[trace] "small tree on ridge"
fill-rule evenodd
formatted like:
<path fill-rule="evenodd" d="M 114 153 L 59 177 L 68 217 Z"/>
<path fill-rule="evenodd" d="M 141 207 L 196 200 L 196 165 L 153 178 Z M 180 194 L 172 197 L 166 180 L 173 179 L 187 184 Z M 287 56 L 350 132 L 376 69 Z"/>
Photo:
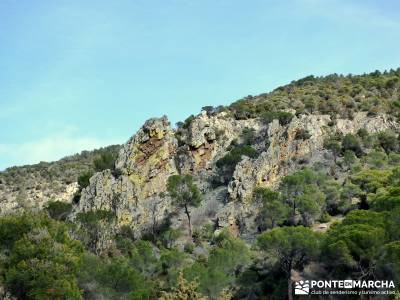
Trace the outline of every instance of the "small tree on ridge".
<path fill-rule="evenodd" d="M 198 207 L 200 205 L 202 198 L 199 190 L 193 182 L 192 176 L 188 175 L 173 175 L 168 178 L 167 189 L 175 204 L 184 209 L 188 219 L 189 234 L 192 238 L 192 233 L 191 218 L 190 214 L 189 207 L 190 206 Z"/>

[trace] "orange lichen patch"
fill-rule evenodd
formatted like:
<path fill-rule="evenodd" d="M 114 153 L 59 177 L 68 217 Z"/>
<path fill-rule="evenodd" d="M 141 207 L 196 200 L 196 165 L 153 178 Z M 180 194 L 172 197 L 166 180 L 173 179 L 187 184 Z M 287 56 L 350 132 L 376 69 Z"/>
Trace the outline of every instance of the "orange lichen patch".
<path fill-rule="evenodd" d="M 151 137 L 147 142 L 142 144 L 138 147 L 140 151 L 144 153 L 146 156 L 150 156 L 157 151 L 158 148 L 162 145 L 163 141 L 155 137 Z"/>
<path fill-rule="evenodd" d="M 208 165 L 212 157 L 213 151 L 215 149 L 215 145 L 212 143 L 206 143 L 202 145 L 199 148 L 190 150 L 191 156 L 192 156 L 194 161 L 194 165 L 193 168 L 196 169 L 205 169 Z"/>
<path fill-rule="evenodd" d="M 139 156 L 138 154 L 135 160 L 135 163 L 140 166 L 141 165 L 142 165 L 146 162 L 147 156 L 143 154 L 139 154 Z"/>
<path fill-rule="evenodd" d="M 157 169 L 162 169 L 169 163 L 169 159 L 163 159 L 165 160 L 161 160 L 154 165 L 154 168 Z"/>
<path fill-rule="evenodd" d="M 139 166 L 146 164 L 147 160 L 153 155 L 157 153 L 157 151 L 161 148 L 163 144 L 163 140 L 161 140 L 155 137 L 151 137 L 148 141 L 144 143 L 139 145 L 137 149 L 139 150 L 135 156 L 135 163 Z"/>
<path fill-rule="evenodd" d="M 228 229 L 231 234 L 236 237 L 239 236 L 239 228 L 237 224 L 236 220 L 233 216 L 229 216 L 228 221 L 229 222 Z"/>

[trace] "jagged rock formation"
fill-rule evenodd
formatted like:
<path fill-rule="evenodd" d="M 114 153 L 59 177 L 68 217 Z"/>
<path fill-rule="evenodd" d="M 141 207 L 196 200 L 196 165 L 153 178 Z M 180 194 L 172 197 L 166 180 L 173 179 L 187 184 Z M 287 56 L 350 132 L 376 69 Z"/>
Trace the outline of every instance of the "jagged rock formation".
<path fill-rule="evenodd" d="M 159 119 L 149 119 L 143 126 L 128 142 L 120 151 L 116 164 L 116 171 L 129 178 L 132 185 L 136 200 L 146 198 L 155 194 L 165 191 L 166 179 L 171 175 L 177 173 L 174 160 L 174 156 L 177 149 L 177 141 L 174 136 L 167 118 L 165 116 Z"/>
<path fill-rule="evenodd" d="M 245 238 L 251 239 L 258 229 L 255 220 L 259 207 L 249 201 L 255 187 L 264 186 L 275 188 L 279 183 L 281 178 L 304 165 L 312 165 L 318 163 L 328 169 L 333 163 L 332 155 L 323 146 L 325 138 L 333 132 L 354 133 L 362 127 L 371 132 L 379 132 L 387 129 L 398 130 L 398 124 L 384 115 L 369 117 L 364 113 L 358 113 L 351 119 L 337 119 L 334 123 L 329 115 L 296 115 L 287 125 L 281 125 L 277 119 L 266 125 L 259 119 L 235 120 L 222 113 L 211 116 L 203 112 L 192 120 L 187 129 L 182 132 L 172 130 L 166 117 L 148 120 L 143 126 L 122 148 L 117 159 L 115 173 L 108 170 L 96 174 L 91 178 L 89 187 L 83 190 L 79 205 L 75 210 L 75 214 L 92 210 L 101 209 L 114 211 L 117 217 L 117 224 L 130 226 L 137 237 L 158 224 L 173 211 L 178 214 L 172 218 L 172 226 L 177 228 L 186 226 L 186 217 L 172 205 L 168 196 L 164 194 L 168 177 L 174 174 L 187 173 L 192 175 L 203 192 L 205 200 L 200 207 L 191 209 L 195 226 L 200 227 L 211 220 L 221 227 L 228 227 L 232 232 Z M 241 162 L 237 165 L 232 178 L 228 185 L 215 189 L 209 179 L 217 173 L 216 161 L 226 154 L 232 141 L 239 138 L 244 128 L 253 128 L 257 139 L 254 145 L 261 154 L 256 158 L 243 157 Z M 298 138 L 299 131 L 305 131 L 310 135 L 306 138 Z"/>
<path fill-rule="evenodd" d="M 221 115 L 210 117 L 202 112 L 191 124 L 188 130 L 180 139 L 182 145 L 178 147 L 178 141 L 166 117 L 150 119 L 143 126 L 121 149 L 116 164 L 115 173 L 108 170 L 95 174 L 90 180 L 90 185 L 82 191 L 81 200 L 74 214 L 100 209 L 115 211 L 119 225 L 129 225 L 137 236 L 163 220 L 167 214 L 175 210 L 171 205 L 170 199 L 163 194 L 166 190 L 166 183 L 169 176 L 180 173 L 191 173 L 199 182 L 204 192 L 208 193 L 210 189 L 208 178 L 213 171 L 216 159 L 222 156 L 232 140 L 238 137 L 245 127 L 261 128 L 260 120 L 248 120 L 234 121 Z M 174 226 L 179 227 L 186 219 L 178 216 Z M 220 134 L 219 139 L 216 133 Z"/>
<path fill-rule="evenodd" d="M 159 193 L 165 192 L 167 179 L 170 175 L 177 174 L 174 158 L 177 147 L 177 143 L 169 123 L 166 117 L 149 119 L 138 132 L 124 146 L 120 151 L 116 164 L 116 175 L 109 170 L 95 174 L 90 180 L 90 185 L 82 191 L 81 199 L 76 211 L 83 212 L 99 209 L 115 211 L 119 225 L 129 225 L 138 234 L 150 226 L 150 218 L 158 221 L 164 217 L 164 213 L 167 207 L 167 201 L 159 201 Z M 152 204 L 157 205 L 155 210 Z"/>
<path fill-rule="evenodd" d="M 182 212 L 177 210 L 166 193 L 166 184 L 169 176 L 176 174 L 191 174 L 202 191 L 205 200 L 199 208 L 191 208 L 194 228 L 199 227 L 211 221 L 218 227 L 227 227 L 235 234 L 240 235 L 246 239 L 251 239 L 258 230 L 256 218 L 259 207 L 250 200 L 255 188 L 261 186 L 276 188 L 282 177 L 304 166 L 317 164 L 328 170 L 333 164 L 332 154 L 323 146 L 325 138 L 333 132 L 354 133 L 363 128 L 372 133 L 389 129 L 398 132 L 398 125 L 390 116 L 383 114 L 369 116 L 363 112 L 355 113 L 351 119 L 340 118 L 333 120 L 331 116 L 320 114 L 298 114 L 287 124 L 280 124 L 278 119 L 266 124 L 259 118 L 239 120 L 224 112 L 210 114 L 203 111 L 184 128 L 173 129 L 165 116 L 148 120 L 143 126 L 120 150 L 115 165 L 115 170 L 107 170 L 96 173 L 90 180 L 89 186 L 82 191 L 80 202 L 74 209 L 73 218 L 79 213 L 95 210 L 107 210 L 115 212 L 117 228 L 124 225 L 130 226 L 137 237 L 153 229 L 173 213 L 171 220 L 173 228 L 185 228 L 186 219 Z M 0 177 L 0 213 L 7 213 L 34 207 L 41 208 L 50 200 L 70 201 L 78 188 L 77 183 L 68 178 L 64 180 L 45 180 L 41 183 L 34 180 L 35 176 L 30 173 L 33 181 L 25 180 L 23 188 L 7 184 L 12 175 Z M 255 139 L 252 145 L 259 153 L 258 157 L 252 158 L 243 156 L 241 161 L 237 164 L 231 180 L 228 184 L 216 187 L 211 179 L 219 176 L 219 171 L 215 163 L 228 152 L 233 141 L 241 139 L 244 128 L 254 128 Z M 302 131 L 308 134 L 307 138 L 298 136 Z M 87 164 L 80 164 L 82 170 L 87 169 Z"/>
<path fill-rule="evenodd" d="M 324 78 L 308 77 L 275 90 L 270 93 L 242 99 L 227 107 L 206 109 L 196 116 L 190 117 L 176 129 L 172 128 L 166 117 L 149 119 L 143 126 L 120 150 L 114 168 L 96 173 L 91 177 L 89 186 L 82 190 L 79 203 L 75 205 L 71 219 L 75 218 L 79 213 L 98 210 L 108 210 L 116 214 L 115 227 L 129 226 L 137 237 L 153 229 L 168 217 L 174 228 L 186 227 L 186 217 L 172 203 L 166 192 L 166 184 L 169 176 L 176 174 L 191 174 L 203 194 L 204 200 L 199 208 L 190 208 L 194 227 L 198 228 L 211 221 L 218 227 L 227 227 L 234 233 L 250 240 L 258 230 L 256 219 L 260 207 L 251 201 L 254 189 L 258 187 L 276 188 L 283 177 L 305 166 L 317 166 L 328 173 L 330 169 L 336 168 L 331 151 L 324 148 L 324 140 L 333 133 L 345 134 L 364 129 L 370 133 L 390 130 L 398 135 L 400 112 L 398 71 L 392 71 L 387 74 L 374 74 L 370 76 L 346 77 L 334 75 Z M 89 169 L 93 157 L 89 156 L 83 160 L 40 165 L 33 167 L 12 168 L 0 174 L 0 214 L 21 210 L 30 206 L 41 208 L 50 200 L 70 201 L 78 188 L 76 181 L 78 173 Z M 244 129 L 253 129 L 254 138 L 249 145 L 257 155 L 242 156 L 228 175 L 222 173 L 217 163 L 242 142 Z"/>
<path fill-rule="evenodd" d="M 330 127 L 327 125 L 332 121 L 330 115 L 302 115 L 294 118 L 288 126 L 281 126 L 276 119 L 269 125 L 267 137 L 269 141 L 269 147 L 267 151 L 262 153 L 257 159 L 253 160 L 246 158 L 241 161 L 236 168 L 233 178 L 228 188 L 231 199 L 237 199 L 242 201 L 251 196 L 254 186 L 276 187 L 282 177 L 299 168 L 301 164 L 329 163 L 329 159 L 327 159 L 328 151 L 323 148 L 324 140 L 330 132 L 339 132 L 343 134 L 355 133 L 362 128 L 371 133 L 382 131 L 389 129 L 397 131 L 398 127 L 397 123 L 389 120 L 385 115 L 373 117 L 367 117 L 367 113 L 357 113 L 352 120 L 346 119 L 340 119 L 336 120 L 336 124 Z M 296 133 L 301 130 L 305 130 L 310 134 L 310 138 L 305 140 L 296 138 Z"/>
<path fill-rule="evenodd" d="M 359 76 L 332 75 L 324 77 L 309 76 L 266 94 L 245 97 L 226 107 L 204 107 L 200 115 L 192 116 L 172 127 L 166 117 L 149 119 L 117 152 L 107 151 L 96 157 L 81 155 L 56 162 L 12 168 L 0 173 L 0 213 L 3 238 L 1 260 L 3 280 L 0 284 L 0 298 L 26 298 L 35 295 L 98 299 L 153 298 L 173 288 L 176 275 L 182 272 L 188 282 L 199 281 L 199 291 L 211 299 L 230 298 L 240 299 L 285 298 L 282 286 L 288 281 L 288 295 L 292 292 L 290 280 L 308 280 L 320 277 L 327 279 L 346 270 L 349 277 L 357 278 L 363 273 L 369 279 L 383 275 L 398 279 L 396 266 L 398 213 L 397 207 L 400 166 L 400 69 Z M 369 256 L 363 258 L 366 239 Z M 290 253 L 281 259 L 276 251 Z M 38 271 L 47 271 L 51 271 L 37 278 Z M 285 263 L 290 256 L 292 260 L 289 267 Z M 1 215 L 17 212 L 13 217 Z M 295 250 L 301 255 L 290 255 Z"/>
<path fill-rule="evenodd" d="M 213 163 L 222 156 L 233 140 L 238 138 L 242 132 L 244 128 L 253 128 L 258 131 L 262 126 L 261 122 L 257 119 L 243 120 L 236 120 L 227 117 L 226 113 L 221 113 L 215 116 L 210 116 L 204 111 L 192 121 L 188 129 L 180 138 L 182 144 L 179 148 L 176 158 L 178 170 L 182 173 L 188 173 L 209 170 L 214 167 Z"/>

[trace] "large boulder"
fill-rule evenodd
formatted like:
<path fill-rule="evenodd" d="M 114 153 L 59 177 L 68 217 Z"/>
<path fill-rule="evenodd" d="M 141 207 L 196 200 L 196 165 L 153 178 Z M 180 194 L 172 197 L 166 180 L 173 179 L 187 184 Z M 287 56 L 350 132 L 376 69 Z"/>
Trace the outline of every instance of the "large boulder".
<path fill-rule="evenodd" d="M 118 226 L 126 225 L 131 227 L 136 235 L 139 236 L 151 227 L 153 222 L 161 221 L 164 217 L 164 213 L 169 207 L 169 198 L 161 199 L 158 195 L 166 191 L 166 184 L 169 176 L 177 173 L 174 160 L 174 156 L 177 148 L 177 141 L 166 117 L 149 119 L 142 127 L 122 148 L 117 159 L 115 171 L 107 170 L 97 173 L 91 178 L 89 186 L 83 189 L 79 205 L 75 211 L 75 215 L 80 212 L 85 212 L 93 210 L 109 210 L 115 213 Z"/>

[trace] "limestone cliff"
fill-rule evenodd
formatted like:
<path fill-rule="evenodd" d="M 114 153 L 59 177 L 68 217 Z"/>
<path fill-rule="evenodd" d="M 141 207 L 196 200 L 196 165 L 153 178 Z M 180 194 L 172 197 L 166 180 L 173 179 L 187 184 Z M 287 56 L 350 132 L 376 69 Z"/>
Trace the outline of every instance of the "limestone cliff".
<path fill-rule="evenodd" d="M 228 187 L 230 196 L 233 199 L 244 200 L 251 195 L 253 188 L 257 186 L 276 187 L 282 177 L 299 168 L 303 164 L 330 163 L 329 151 L 323 148 L 324 141 L 330 133 L 335 132 L 344 134 L 355 133 L 361 128 L 373 133 L 390 129 L 395 131 L 399 128 L 397 123 L 389 120 L 387 116 L 383 115 L 372 117 L 367 117 L 366 113 L 357 113 L 352 120 L 348 119 L 338 119 L 334 125 L 330 125 L 331 117 L 327 115 L 301 115 L 295 118 L 286 126 L 281 126 L 276 119 L 269 125 L 266 138 L 269 142 L 269 148 L 256 159 L 252 160 L 248 158 L 243 159 L 237 166 L 233 178 Z M 297 133 L 303 129 L 311 136 L 307 139 L 297 138 Z"/>
<path fill-rule="evenodd" d="M 257 214 L 258 206 L 249 200 L 255 187 L 259 186 L 276 187 L 282 177 L 306 165 L 318 164 L 327 169 L 334 163 L 331 153 L 324 148 L 324 140 L 332 133 L 354 133 L 363 128 L 373 133 L 389 129 L 397 131 L 399 125 L 385 115 L 369 117 L 364 113 L 358 113 L 351 119 L 338 119 L 333 122 L 329 115 L 309 114 L 294 116 L 288 124 L 280 124 L 277 119 L 268 124 L 257 118 L 244 120 L 237 120 L 222 113 L 211 115 L 203 112 L 192 120 L 185 129 L 172 129 L 166 117 L 151 119 L 121 148 L 114 173 L 108 170 L 95 174 L 90 180 L 90 185 L 82 191 L 82 196 L 74 214 L 99 209 L 115 211 L 118 226 L 127 225 L 132 228 L 136 236 L 140 236 L 162 221 L 173 212 L 172 226 L 176 228 L 184 227 L 186 219 L 181 211 L 174 207 L 165 191 L 168 177 L 174 174 L 191 174 L 203 193 L 205 200 L 200 207 L 191 209 L 195 226 L 199 227 L 211 221 L 221 227 L 229 227 L 231 231 L 250 239 L 258 230 L 254 220 Z M 255 158 L 244 157 L 237 165 L 232 178 L 228 185 L 217 187 L 213 186 L 211 178 L 218 175 L 217 160 L 227 153 L 232 142 L 241 138 L 244 128 L 253 128 L 256 137 L 253 146 L 259 151 L 259 156 Z M 307 132 L 306 136 L 301 136 L 298 132 Z"/>

